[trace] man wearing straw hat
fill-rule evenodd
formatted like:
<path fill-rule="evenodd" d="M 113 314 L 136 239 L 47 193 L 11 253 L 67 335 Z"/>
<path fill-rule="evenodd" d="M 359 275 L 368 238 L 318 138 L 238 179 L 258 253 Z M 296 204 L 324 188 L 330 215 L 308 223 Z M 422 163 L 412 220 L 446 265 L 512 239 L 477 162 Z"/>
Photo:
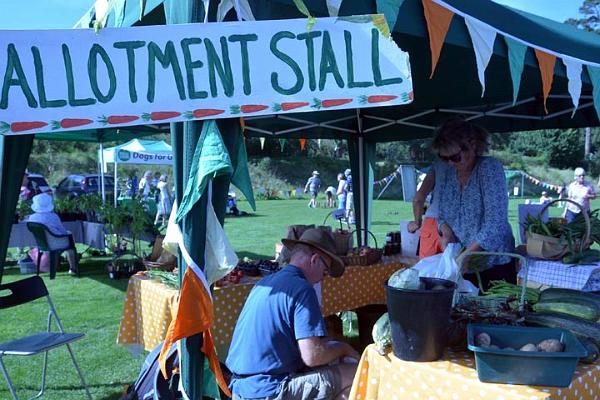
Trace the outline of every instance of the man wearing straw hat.
<path fill-rule="evenodd" d="M 344 271 L 344 263 L 335 253 L 335 243 L 327 232 L 317 229 L 307 229 L 298 240 L 282 239 L 283 244 L 291 251 L 290 263 L 281 270 L 264 278 L 255 285 L 248 297 L 236 325 L 226 363 L 233 374 L 230 386 L 234 399 L 326 399 L 347 398 L 355 372 L 359 355 L 351 346 L 345 343 L 328 339 L 324 321 L 313 285 L 323 280 L 325 276 L 340 277 Z"/>

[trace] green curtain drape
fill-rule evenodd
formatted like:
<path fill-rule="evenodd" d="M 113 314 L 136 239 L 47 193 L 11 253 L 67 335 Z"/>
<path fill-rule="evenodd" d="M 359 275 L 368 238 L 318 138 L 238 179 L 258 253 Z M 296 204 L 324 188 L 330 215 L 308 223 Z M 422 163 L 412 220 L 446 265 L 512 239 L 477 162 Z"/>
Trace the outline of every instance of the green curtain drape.
<path fill-rule="evenodd" d="M 20 188 L 31 150 L 34 137 L 33 135 L 7 136 L 0 135 L 0 152 L 1 156 L 0 173 L 0 220 L 4 222 L 0 228 L 0 259 L 2 262 L 0 269 L 0 283 L 2 282 L 3 272 L 10 235 Z"/>

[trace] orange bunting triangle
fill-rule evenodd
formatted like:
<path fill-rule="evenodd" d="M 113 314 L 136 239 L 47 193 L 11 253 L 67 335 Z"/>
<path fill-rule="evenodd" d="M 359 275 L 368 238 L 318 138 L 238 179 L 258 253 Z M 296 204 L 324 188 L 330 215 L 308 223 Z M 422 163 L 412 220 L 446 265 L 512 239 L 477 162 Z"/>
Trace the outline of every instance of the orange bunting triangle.
<path fill-rule="evenodd" d="M 301 150 L 304 150 L 305 148 L 306 143 L 306 139 L 299 139 Z"/>
<path fill-rule="evenodd" d="M 167 379 L 166 359 L 172 344 L 180 340 L 203 332 L 203 342 L 202 351 L 208 359 L 210 368 L 214 374 L 218 384 L 225 394 L 231 396 L 222 374 L 209 329 L 214 323 L 214 314 L 212 301 L 206 287 L 192 268 L 188 267 L 185 272 L 180 293 L 178 306 L 174 317 L 169 326 L 159 358 L 159 365 L 163 376 Z"/>
<path fill-rule="evenodd" d="M 454 14 L 453 12 L 435 3 L 431 0 L 422 0 L 425 18 L 427 22 L 427 27 L 429 35 L 431 58 L 431 73 L 429 78 L 432 78 L 439 59 L 442 47 L 451 21 Z"/>
<path fill-rule="evenodd" d="M 547 115 L 548 113 L 546 102 L 550 92 L 553 80 L 554 70 L 556 60 L 556 56 L 549 54 L 534 48 L 536 57 L 538 61 L 543 87 L 544 109 Z"/>
<path fill-rule="evenodd" d="M 242 117 L 240 117 L 240 125 L 242 132 L 244 132 L 246 127 L 244 118 Z"/>

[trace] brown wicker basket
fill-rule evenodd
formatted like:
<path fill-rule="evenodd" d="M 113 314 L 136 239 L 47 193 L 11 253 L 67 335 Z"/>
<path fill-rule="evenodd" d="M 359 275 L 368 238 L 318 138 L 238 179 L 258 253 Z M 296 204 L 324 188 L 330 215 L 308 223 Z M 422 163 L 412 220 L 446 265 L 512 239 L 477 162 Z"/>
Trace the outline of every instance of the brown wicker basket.
<path fill-rule="evenodd" d="M 354 255 L 340 256 L 345 265 L 356 265 L 363 266 L 375 264 L 379 262 L 383 254 L 383 249 L 378 249 L 377 241 L 373 233 L 365 229 L 360 229 L 366 231 L 373 239 L 375 244 L 375 248 L 372 248 L 372 252 L 366 255 Z M 356 231 L 356 230 L 352 232 L 353 235 Z"/>
<path fill-rule="evenodd" d="M 155 240 L 151 254 L 143 259 L 142 262 L 147 270 L 151 270 L 172 271 L 177 265 L 177 257 L 168 252 L 162 248 L 162 244 L 163 236 L 156 236 Z"/>

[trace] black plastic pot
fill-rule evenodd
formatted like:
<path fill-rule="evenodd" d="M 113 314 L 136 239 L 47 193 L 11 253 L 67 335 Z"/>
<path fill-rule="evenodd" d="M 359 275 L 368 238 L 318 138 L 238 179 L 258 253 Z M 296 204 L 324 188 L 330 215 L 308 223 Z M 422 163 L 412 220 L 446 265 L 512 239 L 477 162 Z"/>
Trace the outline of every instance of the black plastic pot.
<path fill-rule="evenodd" d="M 419 278 L 425 288 L 421 290 L 401 289 L 391 287 L 386 283 L 387 302 L 392 334 L 392 347 L 394 355 L 403 360 L 425 362 L 437 360 L 442 357 L 444 348 L 447 343 L 450 324 L 450 315 L 454 291 L 457 287 L 454 282 L 442 279 L 430 278 Z M 431 289 L 437 286 L 436 290 Z"/>

